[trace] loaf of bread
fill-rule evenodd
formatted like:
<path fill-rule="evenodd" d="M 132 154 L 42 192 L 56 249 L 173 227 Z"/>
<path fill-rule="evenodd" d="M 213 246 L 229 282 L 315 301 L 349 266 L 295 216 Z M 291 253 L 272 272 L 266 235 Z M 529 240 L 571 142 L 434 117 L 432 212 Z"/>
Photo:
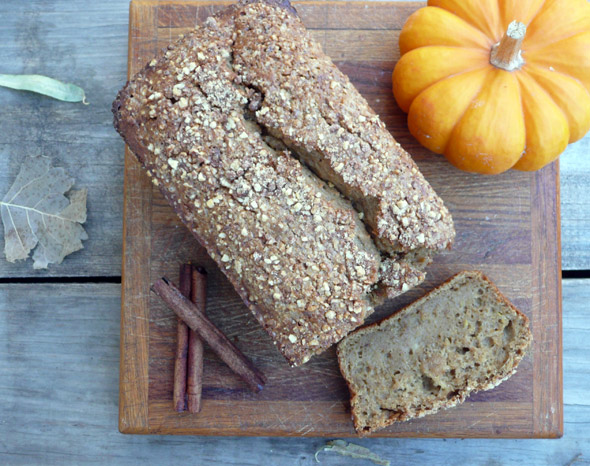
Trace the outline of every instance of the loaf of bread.
<path fill-rule="evenodd" d="M 114 103 L 115 126 L 174 209 L 220 267 L 291 365 L 301 364 L 333 344 L 362 323 L 365 317 L 384 299 L 404 292 L 424 280 L 424 269 L 434 252 L 449 247 L 454 237 L 453 223 L 446 208 L 405 151 L 397 144 L 363 98 L 310 37 L 290 4 L 267 1 L 241 2 L 208 19 L 205 24 L 168 47 L 161 57 L 154 59 L 121 90 Z"/>
<path fill-rule="evenodd" d="M 421 417 L 463 402 L 470 393 L 495 387 L 514 373 L 532 339 L 527 317 L 516 309 L 481 272 L 462 272 L 404 309 L 380 322 L 358 330 L 339 342 L 337 354 L 341 371 L 349 387 L 354 425 L 359 434 L 366 434 L 396 422 Z"/>

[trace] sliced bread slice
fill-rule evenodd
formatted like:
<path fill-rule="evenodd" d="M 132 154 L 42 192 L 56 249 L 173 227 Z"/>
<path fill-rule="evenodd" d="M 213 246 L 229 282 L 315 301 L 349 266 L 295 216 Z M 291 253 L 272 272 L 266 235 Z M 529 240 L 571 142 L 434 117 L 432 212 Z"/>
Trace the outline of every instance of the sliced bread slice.
<path fill-rule="evenodd" d="M 354 425 L 359 434 L 369 433 L 398 421 L 421 417 L 463 402 L 470 393 L 495 387 L 514 373 L 532 339 L 527 317 L 515 308 L 500 292 L 495 285 L 480 272 L 462 272 L 407 307 L 378 323 L 360 329 L 346 337 L 338 346 L 338 358 L 341 371 L 349 387 Z"/>

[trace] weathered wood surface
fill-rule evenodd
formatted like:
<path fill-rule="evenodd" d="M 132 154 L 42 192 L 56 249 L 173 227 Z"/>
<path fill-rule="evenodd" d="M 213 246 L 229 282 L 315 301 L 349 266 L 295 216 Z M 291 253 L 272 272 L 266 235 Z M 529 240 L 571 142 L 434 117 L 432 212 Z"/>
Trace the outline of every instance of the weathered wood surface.
<path fill-rule="evenodd" d="M 208 438 L 156 436 L 123 436 L 117 432 L 119 341 L 119 285 L 0 285 L 0 464 L 179 464 L 189 461 L 193 464 L 241 464 L 313 465 L 312 455 L 323 439 L 273 438 Z M 0 149 L 4 162 L 0 180 L 0 194 L 4 193 L 18 170 L 19 158 L 11 154 L 28 153 L 9 132 L 34 133 L 41 146 L 45 137 L 57 139 L 52 156 L 78 176 L 78 185 L 97 191 L 96 200 L 111 194 L 114 209 L 119 209 L 118 225 L 95 216 L 91 207 L 88 228 L 91 238 L 86 248 L 48 272 L 35 272 L 30 265 L 8 265 L 0 255 L 0 277 L 120 275 L 123 144 L 111 128 L 109 106 L 114 93 L 126 80 L 128 0 L 4 0 L 0 2 L 0 72 L 52 72 L 55 77 L 67 77 L 88 89 L 87 81 L 93 81 L 98 99 L 102 99 L 100 124 L 89 114 L 79 114 L 79 119 L 67 120 L 68 126 L 56 125 L 53 135 L 42 132 L 41 119 L 36 117 L 37 107 L 50 105 L 46 98 L 0 89 Z M 558 440 L 445 440 L 369 439 L 355 441 L 400 464 L 468 465 L 477 464 L 514 464 L 565 465 L 580 454 L 579 464 L 590 463 L 590 410 L 588 400 L 590 376 L 587 360 L 590 336 L 587 313 L 590 296 L 590 280 L 565 280 L 563 288 L 565 437 Z M 590 161 L 590 136 L 568 148 L 561 158 L 562 251 L 563 269 L 590 269 Z M 324 465 L 373 464 L 323 453 L 319 457 Z M 85 170 L 95 174 L 83 181 L 77 171 L 81 159 Z M 30 138 L 24 137 L 22 146 L 38 153 L 38 148 Z M 102 234 L 102 245 L 80 258 Z M 109 147 L 109 157 L 102 157 L 103 147 Z M 85 151 L 70 150 L 73 143 Z"/>
<path fill-rule="evenodd" d="M 76 178 L 78 187 L 89 187 L 89 213 L 87 227 L 90 237 L 84 250 L 76 253 L 65 262 L 46 271 L 33 271 L 30 263 L 10 264 L 0 260 L 0 277 L 53 276 L 118 276 L 121 272 L 123 172 L 123 144 L 112 128 L 110 104 L 116 92 L 124 83 L 126 75 L 128 20 L 128 0 L 77 1 L 59 0 L 3 0 L 0 4 L 0 62 L 4 73 L 42 73 L 81 85 L 87 92 L 91 105 L 87 107 L 57 102 L 44 97 L 0 88 L 0 155 L 3 161 L 3 169 L 0 173 L 0 194 L 5 193 L 18 172 L 21 160 L 27 154 L 44 154 L 52 157 L 56 164 L 66 167 Z M 561 158 L 562 222 L 562 262 L 564 270 L 590 269 L 590 197 L 586 192 L 590 177 L 590 136 L 569 147 Z M 357 13 L 354 24 L 360 29 L 368 27 L 362 15 Z M 338 46 L 354 52 L 354 43 L 347 44 L 340 41 Z M 391 42 L 393 38 L 389 36 L 381 39 Z M 386 8 L 382 15 L 387 18 Z"/>
<path fill-rule="evenodd" d="M 562 254 L 562 270 L 590 270 L 590 134 L 587 134 L 583 139 L 569 146 L 564 154 L 560 157 L 561 195 Z"/>
<path fill-rule="evenodd" d="M 0 286 L 0 465 L 72 464 L 145 465 L 212 464 L 235 465 L 314 465 L 313 453 L 327 440 L 318 438 L 244 438 L 120 435 L 117 430 L 118 411 L 119 317 L 119 287 L 114 284 L 73 284 L 47 285 L 14 284 Z M 564 282 L 564 301 L 563 305 L 565 430 L 563 438 L 555 440 L 490 440 L 362 439 L 352 440 L 391 460 L 393 465 L 499 465 L 516 464 L 539 465 L 564 465 L 581 453 L 580 464 L 588 464 L 590 457 L 590 402 L 588 397 L 590 340 L 590 326 L 587 316 L 590 288 L 588 280 L 569 280 Z M 369 465 L 373 463 L 342 458 L 331 453 L 320 453 L 321 465 Z"/>
<path fill-rule="evenodd" d="M 337 366 L 334 348 L 297 369 L 290 369 L 219 270 L 184 227 L 128 151 L 126 160 L 125 227 L 124 250 L 121 391 L 121 431 L 128 433 L 158 433 L 231 435 L 354 436 L 349 410 L 348 393 Z M 399 142 L 413 154 L 416 162 L 452 212 L 458 233 L 453 250 L 437 256 L 424 285 L 384 305 L 370 319 L 383 318 L 463 269 L 480 269 L 493 279 L 514 303 L 530 317 L 535 342 L 532 353 L 521 363 L 517 375 L 493 391 L 475 395 L 458 409 L 387 428 L 375 436 L 470 437 L 556 437 L 562 432 L 561 382 L 560 297 L 557 168 L 556 163 L 536 173 L 511 172 L 494 177 L 465 174 L 419 146 L 409 135 L 403 114 L 394 103 L 390 86 L 392 69 L 399 56 L 397 48 L 383 39 L 398 36 L 400 26 L 423 3 L 355 4 L 349 9 L 345 3 L 297 2 L 296 8 L 312 32 L 384 120 Z M 156 296 L 145 295 L 151 284 L 163 274 L 175 281 L 179 264 L 188 260 L 204 266 L 210 272 L 208 310 L 212 320 L 240 346 L 269 379 L 264 391 L 253 395 L 211 352 L 206 352 L 202 411 L 198 416 L 180 415 L 173 410 L 171 399 L 176 318 Z M 205 18 L 221 5 L 198 2 L 137 0 L 131 4 L 129 67 L 132 76 L 175 36 L 192 28 L 197 20 Z M 359 31 L 359 10 L 364 18 Z"/>
<path fill-rule="evenodd" d="M 64 167 L 76 180 L 76 187 L 88 187 L 88 220 L 85 226 L 90 239 L 84 243 L 85 248 L 69 257 L 63 264 L 51 267 L 46 271 L 33 271 L 31 261 L 12 265 L 0 259 L 0 277 L 51 276 L 119 276 L 121 271 L 123 144 L 112 126 L 111 103 L 118 89 L 125 82 L 127 42 L 128 5 L 122 1 L 92 2 L 3 0 L 0 4 L 0 72 L 45 74 L 67 82 L 76 83 L 85 89 L 89 105 L 65 103 L 29 93 L 0 88 L 0 158 L 2 162 L 0 173 L 0 199 L 13 182 L 24 156 L 41 154 L 51 157 L 55 165 Z M 2 238 L 0 248 L 5 247 Z"/>

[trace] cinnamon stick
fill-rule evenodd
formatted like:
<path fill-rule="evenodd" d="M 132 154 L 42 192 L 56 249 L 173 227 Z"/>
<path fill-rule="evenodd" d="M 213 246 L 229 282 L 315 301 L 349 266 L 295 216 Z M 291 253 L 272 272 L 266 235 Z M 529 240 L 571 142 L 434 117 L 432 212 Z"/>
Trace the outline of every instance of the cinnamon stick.
<path fill-rule="evenodd" d="M 233 371 L 242 378 L 251 389 L 256 392 L 260 391 L 266 382 L 264 376 L 252 363 L 193 303 L 182 295 L 178 289 L 167 279 L 163 277 L 155 282 L 152 286 L 152 290 L 193 330 L 194 330 Z"/>
<path fill-rule="evenodd" d="M 195 331 L 190 328 L 189 333 L 187 383 L 187 408 L 190 413 L 198 413 L 201 408 L 201 399 L 203 376 L 203 342 Z M 192 267 L 191 274 L 192 281 L 190 299 L 204 315 L 206 311 L 207 275 L 205 270 L 200 267 Z"/>
<path fill-rule="evenodd" d="M 173 398 L 174 408 L 177 412 L 181 412 L 185 411 L 187 387 L 187 365 L 189 342 L 189 327 L 178 317 L 177 328 L 177 344 L 175 358 Z M 179 285 L 180 291 L 185 297 L 190 297 L 192 279 L 191 275 L 192 267 L 189 263 L 180 265 L 179 280 Z"/>

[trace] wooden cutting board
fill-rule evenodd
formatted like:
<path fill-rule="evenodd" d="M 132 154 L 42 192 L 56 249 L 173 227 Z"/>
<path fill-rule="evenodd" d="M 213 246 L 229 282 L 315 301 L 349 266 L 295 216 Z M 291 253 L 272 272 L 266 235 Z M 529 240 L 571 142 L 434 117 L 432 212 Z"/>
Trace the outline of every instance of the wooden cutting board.
<path fill-rule="evenodd" d="M 132 154 L 127 150 L 125 162 L 125 205 L 120 392 L 120 430 L 125 433 L 162 434 L 314 436 L 353 436 L 347 389 L 338 369 L 333 348 L 299 368 L 290 368 L 205 251 L 198 245 L 142 171 Z M 482 269 L 531 320 L 535 345 L 512 378 L 492 391 L 476 394 L 461 406 L 418 420 L 397 424 L 374 435 L 385 437 L 559 437 L 563 433 L 559 186 L 557 162 L 536 173 L 509 172 L 498 176 L 478 176 L 457 171 L 440 157 L 420 147 L 407 131 L 406 119 L 391 95 L 391 73 L 399 55 L 397 44 L 400 30 L 408 16 L 424 3 L 303 2 L 294 4 L 307 27 L 344 73 L 350 78 L 397 139 L 412 155 L 454 216 L 457 236 L 453 250 L 439 255 L 429 270 L 425 284 L 384 305 L 372 316 L 371 321 L 385 317 L 461 270 Z M 197 415 L 175 413 L 172 404 L 173 365 L 176 323 L 174 315 L 149 290 L 151 282 L 163 275 L 177 281 L 179 264 L 188 261 L 205 266 L 209 273 L 208 312 L 212 320 L 242 349 L 267 376 L 268 382 L 263 392 L 254 395 L 213 353 L 206 351 L 202 412 Z M 221 7 L 224 3 L 136 0 L 130 5 L 129 76 L 133 75 L 181 33 L 189 30 Z"/>

